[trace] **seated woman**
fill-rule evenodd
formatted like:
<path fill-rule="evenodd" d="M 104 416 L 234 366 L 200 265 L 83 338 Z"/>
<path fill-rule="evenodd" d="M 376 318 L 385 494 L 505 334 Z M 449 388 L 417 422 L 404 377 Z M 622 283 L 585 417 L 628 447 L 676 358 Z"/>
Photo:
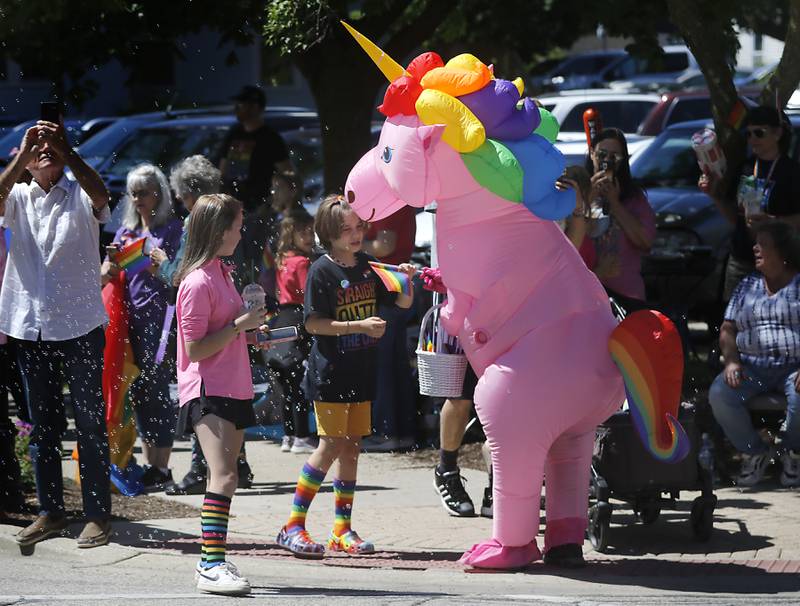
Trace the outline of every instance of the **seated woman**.
<path fill-rule="evenodd" d="M 650 250 L 656 234 L 655 215 L 642 188 L 633 181 L 630 170 L 627 143 L 623 132 L 615 128 L 606 128 L 593 141 L 586 168 L 592 174 L 590 200 L 592 206 L 591 213 L 593 217 L 600 217 L 593 221 L 588 234 L 594 244 L 596 259 L 593 271 L 612 296 L 618 299 L 643 301 L 645 297 L 645 287 L 641 272 L 641 257 Z"/>
<path fill-rule="evenodd" d="M 774 453 L 762 440 L 752 424 L 746 402 L 755 395 L 772 391 L 784 392 L 788 402 L 785 421 L 781 429 L 782 469 L 780 480 L 783 487 L 800 486 L 800 381 L 797 376 L 800 360 L 800 241 L 793 228 L 784 223 L 766 222 L 755 227 L 756 244 L 753 248 L 756 271 L 743 279 L 735 289 L 726 311 L 720 332 L 720 346 L 724 361 L 724 370 L 714 381 L 709 392 L 709 401 L 716 419 L 735 448 L 743 454 L 742 465 L 737 482 L 739 486 L 752 486 L 761 481 Z"/>

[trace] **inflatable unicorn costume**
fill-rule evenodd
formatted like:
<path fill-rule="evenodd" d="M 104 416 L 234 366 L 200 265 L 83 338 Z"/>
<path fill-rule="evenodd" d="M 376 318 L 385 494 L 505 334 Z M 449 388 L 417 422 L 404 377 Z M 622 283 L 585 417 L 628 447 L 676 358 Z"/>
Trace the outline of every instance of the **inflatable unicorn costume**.
<path fill-rule="evenodd" d="M 543 476 L 547 479 L 545 551 L 557 546 L 583 543 L 586 526 L 590 463 L 596 426 L 619 409 L 626 395 L 623 374 L 629 380 L 629 396 L 645 406 L 636 418 L 655 455 L 665 460 L 683 457 L 687 440 L 679 425 L 658 408 L 675 397 L 675 380 L 659 387 L 653 363 L 643 352 L 648 349 L 663 358 L 681 349 L 673 330 L 656 315 L 650 316 L 644 345 L 627 331 L 620 335 L 614 362 L 608 346 L 617 323 L 611 313 L 607 294 L 554 221 L 568 215 L 575 206 L 574 192 L 557 190 L 554 183 L 564 170 L 563 157 L 543 134 L 555 138 L 552 118 L 529 99 L 521 99 L 522 82 L 495 79 L 491 68 L 471 55 L 459 55 L 445 64 L 436 53 L 424 53 L 402 68 L 367 39 L 344 24 L 391 82 L 380 109 L 387 117 L 377 146 L 362 157 L 348 177 L 344 195 L 362 220 L 380 220 L 408 204 L 417 208 L 437 201 L 436 229 L 441 273 L 449 292 L 443 318 L 448 332 L 457 336 L 480 381 L 473 397 L 491 449 L 494 478 L 493 538 L 470 548 L 461 561 L 479 568 L 518 568 L 542 557 L 536 541 Z"/>

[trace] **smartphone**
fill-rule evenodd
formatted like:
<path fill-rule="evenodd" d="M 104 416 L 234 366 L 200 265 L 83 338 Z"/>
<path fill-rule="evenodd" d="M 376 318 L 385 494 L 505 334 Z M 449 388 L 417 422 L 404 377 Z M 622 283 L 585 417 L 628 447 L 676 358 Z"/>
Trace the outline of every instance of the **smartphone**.
<path fill-rule="evenodd" d="M 40 116 L 41 120 L 58 124 L 61 122 L 61 107 L 59 102 L 46 101 L 48 102 L 41 102 L 40 107 Z"/>
<path fill-rule="evenodd" d="M 259 343 L 268 342 L 272 344 L 282 343 L 297 340 L 299 337 L 298 327 L 292 326 L 282 328 L 272 329 L 264 333 L 257 331 L 256 334 L 256 341 Z"/>
<path fill-rule="evenodd" d="M 118 245 L 115 245 L 111 244 L 113 245 L 108 245 L 105 247 L 107 256 L 113 261 L 116 254 L 119 253 L 120 249 Z"/>

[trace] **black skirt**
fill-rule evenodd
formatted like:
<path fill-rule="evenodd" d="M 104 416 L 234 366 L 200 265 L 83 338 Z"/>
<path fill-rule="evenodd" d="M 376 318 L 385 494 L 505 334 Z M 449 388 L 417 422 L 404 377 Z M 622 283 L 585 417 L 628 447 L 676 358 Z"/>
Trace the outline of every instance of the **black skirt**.
<path fill-rule="evenodd" d="M 233 423 L 237 429 L 243 429 L 256 425 L 257 423 L 251 400 L 244 400 L 215 396 L 202 395 L 198 398 L 192 399 L 184 405 L 180 406 L 177 425 L 177 435 L 182 435 L 194 432 L 194 426 L 206 415 L 212 414 Z"/>

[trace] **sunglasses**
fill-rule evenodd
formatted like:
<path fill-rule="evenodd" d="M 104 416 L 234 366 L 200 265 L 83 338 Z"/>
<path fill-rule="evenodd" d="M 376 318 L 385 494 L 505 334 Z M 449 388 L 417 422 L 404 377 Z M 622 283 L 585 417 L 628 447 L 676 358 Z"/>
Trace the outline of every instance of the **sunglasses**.
<path fill-rule="evenodd" d="M 624 158 L 624 156 L 615 152 L 609 152 L 600 148 L 596 153 L 597 158 L 602 161 L 605 160 L 611 160 L 616 163 Z"/>
<path fill-rule="evenodd" d="M 755 128 L 751 129 L 746 129 L 746 138 L 749 139 L 754 137 L 758 139 L 764 138 L 768 132 L 768 129 L 764 128 Z"/>

